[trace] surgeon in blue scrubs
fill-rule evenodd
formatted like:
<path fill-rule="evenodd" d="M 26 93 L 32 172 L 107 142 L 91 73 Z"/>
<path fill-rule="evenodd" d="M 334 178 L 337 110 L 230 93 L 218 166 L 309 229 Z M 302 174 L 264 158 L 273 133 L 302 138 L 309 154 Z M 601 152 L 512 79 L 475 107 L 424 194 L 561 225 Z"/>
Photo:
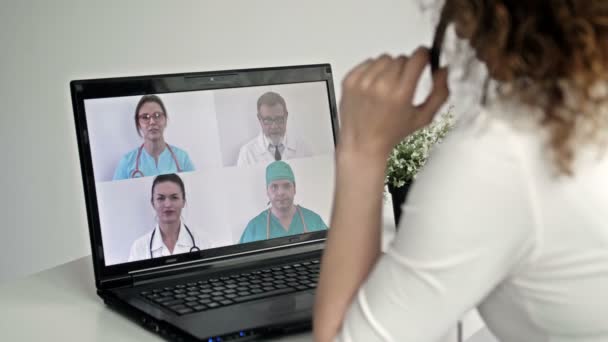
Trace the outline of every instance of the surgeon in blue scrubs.
<path fill-rule="evenodd" d="M 187 153 L 183 150 L 167 143 L 164 138 L 164 131 L 167 126 L 167 111 L 160 97 L 153 95 L 145 95 L 139 101 L 136 107 L 134 119 L 137 132 L 144 140 L 142 144 L 122 157 L 114 174 L 113 180 L 117 180 L 172 173 L 194 171 L 195 169 Z"/>
<path fill-rule="evenodd" d="M 271 206 L 249 221 L 240 239 L 240 243 L 243 243 L 287 236 L 328 229 L 326 225 L 319 215 L 314 212 L 299 205 L 294 205 L 294 199 L 296 192 L 296 185 L 294 173 L 289 165 L 283 161 L 275 161 L 268 165 L 266 169 L 266 181 L 267 193 Z"/>

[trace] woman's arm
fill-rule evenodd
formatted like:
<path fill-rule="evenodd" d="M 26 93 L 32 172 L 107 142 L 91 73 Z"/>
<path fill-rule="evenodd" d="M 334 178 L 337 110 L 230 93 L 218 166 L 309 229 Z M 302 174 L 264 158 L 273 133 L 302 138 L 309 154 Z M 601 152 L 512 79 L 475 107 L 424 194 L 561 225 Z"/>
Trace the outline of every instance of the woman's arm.
<path fill-rule="evenodd" d="M 403 56 L 396 58 L 385 56 L 364 62 L 349 73 L 343 83 L 344 94 L 340 104 L 341 128 L 336 158 L 336 187 L 329 234 L 321 270 L 321 275 L 317 292 L 314 319 L 315 340 L 321 342 L 330 341 L 340 329 L 345 313 L 355 294 L 377 261 L 380 251 L 382 194 L 386 160 L 392 148 L 407 135 L 429 123 L 435 113 L 447 98 L 447 70 L 440 70 L 435 74 L 433 90 L 425 102 L 417 107 L 412 104 L 417 82 L 429 59 L 428 50 L 420 48 L 410 58 Z"/>

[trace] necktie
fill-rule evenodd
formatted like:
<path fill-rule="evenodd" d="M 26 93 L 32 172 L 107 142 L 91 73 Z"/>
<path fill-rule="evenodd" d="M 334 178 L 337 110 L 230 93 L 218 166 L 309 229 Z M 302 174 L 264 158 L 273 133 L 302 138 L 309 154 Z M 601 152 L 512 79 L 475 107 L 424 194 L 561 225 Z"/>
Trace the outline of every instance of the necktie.
<path fill-rule="evenodd" d="M 280 155 L 279 145 L 274 145 L 275 149 L 275 151 L 274 155 L 275 161 L 281 160 L 281 153 Z"/>

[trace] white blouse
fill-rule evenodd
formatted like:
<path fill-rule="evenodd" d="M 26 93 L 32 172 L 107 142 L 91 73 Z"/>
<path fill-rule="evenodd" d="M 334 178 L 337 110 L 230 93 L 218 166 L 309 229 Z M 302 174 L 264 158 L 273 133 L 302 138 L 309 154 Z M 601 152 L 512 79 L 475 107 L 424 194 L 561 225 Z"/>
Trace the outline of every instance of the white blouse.
<path fill-rule="evenodd" d="M 608 341 L 608 157 L 586 150 L 579 154 L 573 178 L 556 176 L 548 148 L 541 137 L 543 129 L 531 124 L 517 125 L 507 117 L 526 117 L 525 109 L 498 103 L 469 122 L 461 122 L 435 150 L 410 191 L 396 238 L 382 256 L 348 310 L 338 341 L 386 341 L 413 342 L 437 341 L 468 311 L 477 307 L 486 324 L 499 340 L 519 342 L 561 342 Z"/>

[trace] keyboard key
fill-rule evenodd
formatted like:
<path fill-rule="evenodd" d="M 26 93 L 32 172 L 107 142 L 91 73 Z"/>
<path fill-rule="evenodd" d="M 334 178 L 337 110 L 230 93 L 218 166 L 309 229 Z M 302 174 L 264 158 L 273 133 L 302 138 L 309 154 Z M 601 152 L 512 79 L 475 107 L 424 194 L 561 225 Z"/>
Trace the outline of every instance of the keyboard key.
<path fill-rule="evenodd" d="M 235 293 L 229 293 L 231 294 L 226 294 L 225 297 L 229 299 L 231 299 L 237 297 L 237 294 Z"/>
<path fill-rule="evenodd" d="M 251 293 L 255 294 L 259 293 L 263 293 L 264 291 L 264 290 L 257 288 L 256 289 L 252 289 L 251 292 Z M 236 295 L 235 296 L 236 298 Z"/>
<path fill-rule="evenodd" d="M 191 308 L 196 311 L 202 311 L 208 308 L 206 307 L 208 306 L 201 304 L 198 305 Z"/>
<path fill-rule="evenodd" d="M 182 315 L 186 314 L 194 312 L 193 311 L 193 310 L 189 308 L 185 308 L 183 309 L 175 310 L 178 314 Z"/>
<path fill-rule="evenodd" d="M 184 302 L 184 301 L 180 299 L 175 299 L 177 300 L 173 300 L 162 303 L 163 306 L 170 307 L 176 305 L 185 303 Z"/>
<path fill-rule="evenodd" d="M 238 287 L 238 285 L 234 284 L 229 284 L 225 286 L 229 289 L 233 289 Z"/>
<path fill-rule="evenodd" d="M 196 296 L 200 299 L 207 299 L 211 297 L 209 294 L 203 294 Z"/>
<path fill-rule="evenodd" d="M 171 301 L 176 299 L 172 298 L 174 297 L 159 297 L 161 298 L 156 298 L 152 300 L 155 302 L 161 304 L 165 302 Z"/>
<path fill-rule="evenodd" d="M 223 295 L 223 292 L 217 291 L 210 293 L 212 297 L 213 296 L 219 296 Z"/>
<path fill-rule="evenodd" d="M 216 296 L 211 298 L 212 300 L 218 302 L 222 302 L 220 301 L 227 299 L 223 296 Z"/>
<path fill-rule="evenodd" d="M 187 286 L 192 287 L 197 285 L 197 283 L 191 282 L 190 282 L 186 284 Z"/>
<path fill-rule="evenodd" d="M 203 304 L 207 304 L 212 302 L 212 300 L 210 299 L 202 299 L 198 301 L 198 303 Z"/>
<path fill-rule="evenodd" d="M 140 293 L 140 295 L 145 296 L 149 295 L 150 294 L 152 293 L 149 291 L 144 291 Z"/>
<path fill-rule="evenodd" d="M 298 290 L 308 290 L 309 288 L 309 287 L 304 285 L 301 285 L 294 287 Z"/>
<path fill-rule="evenodd" d="M 274 286 L 278 289 L 280 289 L 287 288 L 288 286 L 284 284 L 278 284 Z"/>
<path fill-rule="evenodd" d="M 189 296 L 197 296 L 202 293 L 198 291 L 191 291 L 186 294 Z"/>
<path fill-rule="evenodd" d="M 173 291 L 175 294 L 179 294 L 186 293 L 186 290 L 182 289 L 178 289 Z"/>
<path fill-rule="evenodd" d="M 237 293 L 239 297 L 240 296 L 247 296 L 252 294 L 248 291 L 242 291 Z"/>
<path fill-rule="evenodd" d="M 285 289 L 280 289 L 268 292 L 243 296 L 238 297 L 233 300 L 236 302 L 242 302 L 247 301 L 264 298 L 290 293 L 294 291 L 295 290 L 287 288 Z"/>
<path fill-rule="evenodd" d="M 186 286 L 182 284 L 174 286 L 178 289 L 184 289 Z"/>
<path fill-rule="evenodd" d="M 215 308 L 220 306 L 220 304 L 216 302 L 211 302 L 206 305 L 210 308 Z"/>
<path fill-rule="evenodd" d="M 177 305 L 175 305 L 168 307 L 172 310 L 176 311 L 178 310 L 188 308 L 185 305 L 181 304 Z"/>
<path fill-rule="evenodd" d="M 235 303 L 232 300 L 226 299 L 219 302 L 223 305 L 229 305 Z"/>
<path fill-rule="evenodd" d="M 262 290 L 266 291 L 270 291 L 275 290 L 275 287 L 273 286 L 267 286 L 262 288 L 264 289 Z"/>
<path fill-rule="evenodd" d="M 188 302 L 197 301 L 198 299 L 197 297 L 191 296 L 192 297 L 188 297 L 184 298 L 184 301 Z"/>
<path fill-rule="evenodd" d="M 216 291 L 221 291 L 226 289 L 226 287 L 222 286 L 215 286 L 212 288 Z"/>
<path fill-rule="evenodd" d="M 190 302 L 187 302 L 185 305 L 189 307 L 192 307 L 200 305 L 198 302 L 194 301 Z"/>
<path fill-rule="evenodd" d="M 186 294 L 178 294 L 174 296 L 175 298 L 182 299 L 188 297 Z"/>

